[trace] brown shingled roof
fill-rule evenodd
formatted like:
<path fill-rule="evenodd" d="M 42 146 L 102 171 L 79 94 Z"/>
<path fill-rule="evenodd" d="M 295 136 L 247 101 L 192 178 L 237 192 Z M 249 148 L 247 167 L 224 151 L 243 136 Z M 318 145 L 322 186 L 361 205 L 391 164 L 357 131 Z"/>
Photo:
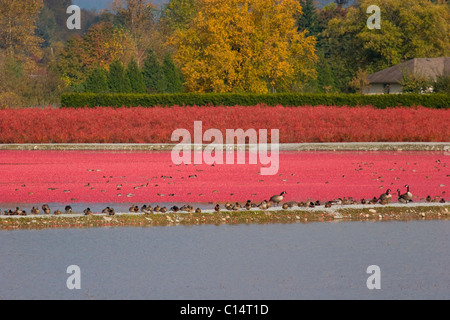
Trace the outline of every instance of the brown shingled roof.
<path fill-rule="evenodd" d="M 435 80 L 438 75 L 450 75 L 450 57 L 442 57 L 438 58 L 415 58 L 402 63 L 380 71 L 372 74 L 368 75 L 367 80 L 371 83 L 400 83 L 404 72 L 406 72 L 421 76 Z"/>

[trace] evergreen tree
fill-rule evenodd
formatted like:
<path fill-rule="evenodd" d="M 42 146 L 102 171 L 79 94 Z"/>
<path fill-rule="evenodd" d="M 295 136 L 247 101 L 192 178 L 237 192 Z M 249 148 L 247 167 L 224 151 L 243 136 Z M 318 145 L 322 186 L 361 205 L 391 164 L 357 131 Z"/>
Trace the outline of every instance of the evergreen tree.
<path fill-rule="evenodd" d="M 182 92 L 183 88 L 183 83 L 181 74 L 175 65 L 172 59 L 171 55 L 167 54 L 164 58 L 162 69 L 164 75 L 166 87 L 166 93 L 173 93 Z"/>
<path fill-rule="evenodd" d="M 303 13 L 300 17 L 298 21 L 298 31 L 309 30 L 309 35 L 313 36 L 317 36 L 319 32 L 319 24 L 317 11 L 315 6 L 313 0 L 300 0 L 301 5 Z"/>
<path fill-rule="evenodd" d="M 327 58 L 326 59 L 324 53 L 321 49 L 318 53 L 319 61 L 317 64 L 317 68 L 316 68 L 318 75 L 317 81 L 318 91 L 321 92 L 327 92 L 334 91 L 335 87 L 333 73 L 329 62 Z"/>
<path fill-rule="evenodd" d="M 115 61 L 111 63 L 108 78 L 108 82 L 110 90 L 114 93 L 124 93 L 131 92 L 131 86 L 130 81 L 126 75 L 125 70 L 123 64 L 119 60 L 115 60 Z"/>
<path fill-rule="evenodd" d="M 93 70 L 93 71 L 88 78 L 85 83 L 85 88 L 86 92 L 99 93 L 105 92 L 109 91 L 108 78 L 106 70 L 103 68 L 99 67 Z"/>
<path fill-rule="evenodd" d="M 137 62 L 133 59 L 128 65 L 126 73 L 131 85 L 131 92 L 136 93 L 144 93 L 146 92 L 146 88 L 143 75 L 142 74 L 138 66 Z"/>
<path fill-rule="evenodd" d="M 165 81 L 163 72 L 162 67 L 157 59 L 155 53 L 151 50 L 149 50 L 143 67 L 142 72 L 145 84 L 148 92 L 153 93 L 160 93 L 166 91 L 165 85 Z"/>

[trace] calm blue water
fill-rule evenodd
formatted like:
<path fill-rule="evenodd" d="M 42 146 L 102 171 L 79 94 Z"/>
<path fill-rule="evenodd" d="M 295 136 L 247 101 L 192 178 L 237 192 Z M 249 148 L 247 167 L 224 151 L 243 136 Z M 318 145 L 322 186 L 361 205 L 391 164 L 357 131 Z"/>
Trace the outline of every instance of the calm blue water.
<path fill-rule="evenodd" d="M 217 226 L 130 228 L 118 228 L 0 231 L 0 299 L 256 299 L 448 299 L 450 295 L 450 240 L 450 221 L 414 221 L 410 222 L 367 222 Z M 67 269 L 71 265 L 79 265 L 81 272 L 81 290 L 70 290 L 66 287 Z M 381 290 L 369 290 L 366 285 L 367 269 L 371 265 L 379 265 L 381 272 Z"/>

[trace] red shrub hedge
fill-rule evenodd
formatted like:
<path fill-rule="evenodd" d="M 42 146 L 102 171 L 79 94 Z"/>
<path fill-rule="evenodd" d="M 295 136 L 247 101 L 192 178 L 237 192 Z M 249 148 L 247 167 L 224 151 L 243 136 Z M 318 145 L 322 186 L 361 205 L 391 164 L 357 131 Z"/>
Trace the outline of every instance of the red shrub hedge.
<path fill-rule="evenodd" d="M 0 110 L 0 143 L 171 143 L 171 134 L 175 129 L 183 128 L 193 132 L 194 121 L 203 121 L 203 131 L 212 128 L 221 129 L 224 135 L 226 129 L 280 129 L 280 143 L 324 142 L 450 142 L 450 110 L 442 109 L 430 109 L 418 107 L 379 109 L 371 107 L 332 107 L 318 106 L 292 107 L 256 105 L 252 107 L 197 107 L 145 108 L 141 107 L 129 108 L 116 108 L 106 107 L 73 109 L 33 108 L 14 110 L 10 109 Z"/>

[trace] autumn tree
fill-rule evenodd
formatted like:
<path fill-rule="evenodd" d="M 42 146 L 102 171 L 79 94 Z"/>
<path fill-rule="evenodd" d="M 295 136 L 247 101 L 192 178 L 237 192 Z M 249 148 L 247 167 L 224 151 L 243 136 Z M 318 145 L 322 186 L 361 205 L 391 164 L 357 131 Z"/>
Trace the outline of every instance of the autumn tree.
<path fill-rule="evenodd" d="M 162 20 L 167 26 L 173 30 L 186 29 L 198 12 L 198 0 L 171 0 L 164 6 Z"/>
<path fill-rule="evenodd" d="M 127 30 L 132 38 L 134 46 L 129 48 L 135 50 L 134 54 L 137 60 L 138 66 L 140 66 L 145 58 L 146 50 L 151 49 L 157 53 L 161 58 L 166 52 L 164 45 L 165 39 L 161 32 L 159 22 L 157 18 L 157 10 L 155 5 L 149 0 L 113 0 L 111 6 L 115 15 L 116 21 L 121 21 L 121 26 Z"/>
<path fill-rule="evenodd" d="M 133 42 L 127 30 L 113 26 L 111 22 L 102 22 L 91 27 L 87 33 L 82 36 L 74 36 L 67 41 L 65 47 L 58 56 L 58 63 L 57 67 L 62 77 L 69 87 L 77 86 L 84 82 L 89 74 L 97 67 L 101 67 L 108 70 L 111 63 L 116 60 L 119 60 L 126 65 L 133 57 L 134 51 L 128 48 L 133 47 Z"/>
<path fill-rule="evenodd" d="M 312 64 L 316 59 L 314 45 L 316 40 L 297 30 L 296 19 L 301 13 L 301 5 L 295 0 L 199 0 L 199 11 L 187 29 L 176 31 L 170 42 L 176 47 L 175 60 L 180 66 L 185 80 L 185 86 L 188 91 L 203 92 L 250 92 L 265 93 L 271 91 L 289 90 L 303 81 L 316 76 Z"/>
<path fill-rule="evenodd" d="M 370 83 L 367 78 L 368 74 L 369 73 L 365 70 L 359 69 L 356 73 L 356 74 L 350 82 L 349 84 L 351 88 L 352 88 L 358 93 L 363 94 L 368 88 L 370 84 Z"/>
<path fill-rule="evenodd" d="M 20 60 L 25 61 L 27 57 L 32 56 L 39 59 L 42 55 L 40 47 L 42 39 L 35 34 L 37 19 L 43 4 L 43 0 L 24 0 L 18 1 L 0 0 L 0 49 L 4 49 L 8 51 L 8 53 L 16 55 Z"/>

